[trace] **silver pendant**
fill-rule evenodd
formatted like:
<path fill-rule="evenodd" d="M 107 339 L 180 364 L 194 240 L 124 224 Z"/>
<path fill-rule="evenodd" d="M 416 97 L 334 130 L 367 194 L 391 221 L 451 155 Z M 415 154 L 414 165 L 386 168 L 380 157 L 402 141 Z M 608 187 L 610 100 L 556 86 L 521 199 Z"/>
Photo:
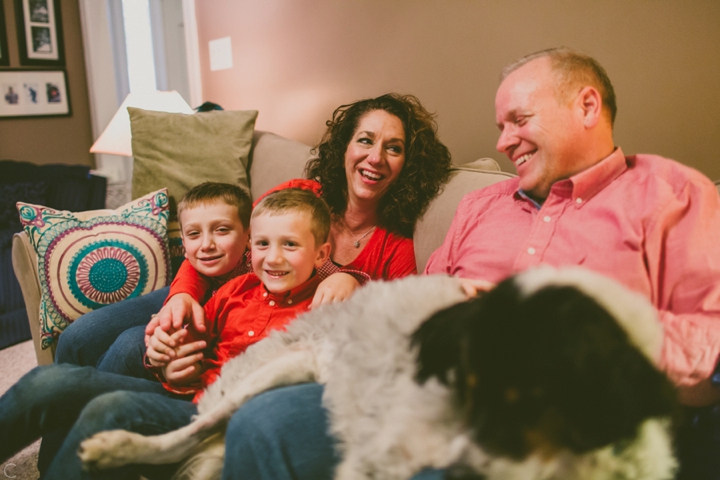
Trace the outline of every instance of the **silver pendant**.
<path fill-rule="evenodd" d="M 359 248 L 360 246 L 360 241 L 355 241 L 354 244 L 355 248 Z"/>

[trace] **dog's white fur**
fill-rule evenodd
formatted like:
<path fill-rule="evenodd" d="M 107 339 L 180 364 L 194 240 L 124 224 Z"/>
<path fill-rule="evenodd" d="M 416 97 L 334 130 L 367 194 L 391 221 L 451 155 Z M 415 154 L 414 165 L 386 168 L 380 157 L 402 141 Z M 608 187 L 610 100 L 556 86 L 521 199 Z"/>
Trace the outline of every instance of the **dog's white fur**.
<path fill-rule="evenodd" d="M 198 406 L 199 414 L 190 425 L 165 435 L 147 437 L 124 431 L 103 432 L 82 443 L 80 456 L 85 465 L 94 468 L 109 468 L 131 463 L 166 463 L 182 461 L 204 439 L 223 428 L 235 410 L 251 397 L 269 388 L 308 381 L 316 381 L 325 384 L 324 402 L 330 413 L 331 431 L 340 442 L 342 460 L 335 477 L 342 480 L 368 478 L 405 479 L 425 467 L 443 468 L 457 461 L 465 462 L 492 479 L 630 479 L 643 480 L 672 478 L 675 463 L 671 448 L 667 422 L 661 419 L 647 420 L 632 445 L 618 454 L 612 445 L 581 456 L 565 453 L 547 462 L 535 457 L 519 462 L 489 456 L 472 441 L 449 390 L 433 378 L 422 385 L 415 383 L 416 353 L 410 346 L 410 336 L 423 321 L 439 310 L 465 299 L 458 281 L 446 276 L 418 276 L 392 282 L 372 282 L 344 303 L 325 306 L 301 316 L 290 325 L 286 332 L 275 332 L 223 366 L 221 377 L 207 389 Z M 573 269 L 572 274 L 559 283 L 586 287 L 585 292 L 623 306 L 610 313 L 641 315 L 620 321 L 648 323 L 640 328 L 630 328 L 632 335 L 639 334 L 638 345 L 651 345 L 649 352 L 658 352 L 659 324 L 652 308 L 646 301 L 598 275 Z M 561 278 L 557 271 L 543 268 L 522 274 L 518 281 L 528 294 Z M 220 472 L 204 472 L 201 478 L 211 478 Z"/>

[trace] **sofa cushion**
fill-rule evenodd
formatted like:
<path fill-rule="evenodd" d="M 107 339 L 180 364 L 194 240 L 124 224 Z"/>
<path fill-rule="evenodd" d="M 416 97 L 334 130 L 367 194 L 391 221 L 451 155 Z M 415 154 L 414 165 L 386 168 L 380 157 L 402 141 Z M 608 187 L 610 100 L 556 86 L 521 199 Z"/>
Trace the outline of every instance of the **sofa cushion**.
<path fill-rule="evenodd" d="M 247 176 L 248 158 L 251 147 L 257 111 L 215 111 L 192 114 L 158 112 L 129 107 L 131 125 L 133 158 L 132 199 L 162 188 L 167 188 L 170 204 L 170 215 L 169 236 L 173 269 L 174 273 L 184 258 L 179 228 L 175 216 L 177 202 L 190 188 L 207 181 L 235 183 L 249 190 Z"/>
<path fill-rule="evenodd" d="M 254 134 L 252 155 L 249 169 L 251 181 L 250 185 L 252 198 L 256 199 L 272 188 L 286 181 L 297 178 L 304 178 L 304 169 L 307 162 L 312 158 L 311 147 L 302 143 L 279 136 L 270 132 L 256 131 Z"/>
<path fill-rule="evenodd" d="M 498 164 L 492 159 L 484 158 L 454 168 L 451 178 L 442 191 L 431 203 L 426 213 L 416 226 L 414 236 L 414 247 L 418 271 L 423 272 L 430 256 L 443 242 L 448 231 L 458 205 L 465 194 L 513 177 L 513 174 L 500 171 Z"/>
<path fill-rule="evenodd" d="M 69 323 L 88 312 L 123 299 L 140 296 L 167 285 L 169 277 L 169 251 L 167 242 L 168 198 L 166 189 L 148 194 L 115 210 L 100 210 L 81 212 L 60 211 L 46 207 L 18 202 L 17 206 L 24 229 L 38 256 L 37 266 L 41 292 L 40 321 L 43 348 L 49 347 Z"/>

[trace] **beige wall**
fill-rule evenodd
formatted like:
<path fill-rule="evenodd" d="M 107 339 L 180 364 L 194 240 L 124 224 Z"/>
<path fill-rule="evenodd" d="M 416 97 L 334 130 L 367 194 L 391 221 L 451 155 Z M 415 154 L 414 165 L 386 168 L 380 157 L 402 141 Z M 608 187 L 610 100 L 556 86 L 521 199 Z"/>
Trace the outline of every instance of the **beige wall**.
<path fill-rule="evenodd" d="M 92 141 L 91 127 L 78 4 L 78 0 L 61 0 L 62 27 L 65 51 L 67 78 L 72 115 L 68 117 L 31 117 L 16 119 L 0 119 L 0 159 L 7 159 L 27 161 L 39 164 L 56 163 L 81 164 L 92 165 L 93 159 L 89 152 Z M 3 0 L 9 48 L 10 67 L 0 67 L 0 71 L 7 68 L 39 68 L 20 66 L 15 21 L 14 1 L 10 0 Z"/>
<path fill-rule="evenodd" d="M 259 109 L 257 127 L 313 144 L 318 140 L 334 106 L 391 91 L 413 93 L 438 114 L 441 137 L 450 149 L 457 164 L 488 155 L 501 161 L 504 170 L 513 171 L 512 165 L 495 151 L 494 95 L 499 71 L 508 62 L 529 52 L 565 44 L 595 56 L 606 68 L 616 88 L 619 105 L 615 142 L 627 153 L 655 153 L 671 157 L 700 170 L 714 179 L 720 179 L 720 162 L 716 162 L 720 126 L 720 4 L 717 0 L 251 0 L 202 0 L 196 1 L 204 99 L 213 101 L 228 109 Z M 231 36 L 234 66 L 231 70 L 209 71 L 208 40 Z"/>

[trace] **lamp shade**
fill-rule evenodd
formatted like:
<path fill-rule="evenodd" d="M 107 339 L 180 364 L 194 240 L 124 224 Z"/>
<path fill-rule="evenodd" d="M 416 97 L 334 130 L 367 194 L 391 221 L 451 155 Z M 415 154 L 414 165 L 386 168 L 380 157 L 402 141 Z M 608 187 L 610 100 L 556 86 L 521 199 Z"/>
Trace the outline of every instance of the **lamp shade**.
<path fill-rule="evenodd" d="M 156 91 L 141 93 L 129 93 L 108 125 L 100 136 L 91 147 L 90 152 L 117 155 L 132 156 L 130 120 L 127 107 L 134 107 L 149 110 L 176 113 L 194 114 L 193 110 L 177 91 Z"/>

